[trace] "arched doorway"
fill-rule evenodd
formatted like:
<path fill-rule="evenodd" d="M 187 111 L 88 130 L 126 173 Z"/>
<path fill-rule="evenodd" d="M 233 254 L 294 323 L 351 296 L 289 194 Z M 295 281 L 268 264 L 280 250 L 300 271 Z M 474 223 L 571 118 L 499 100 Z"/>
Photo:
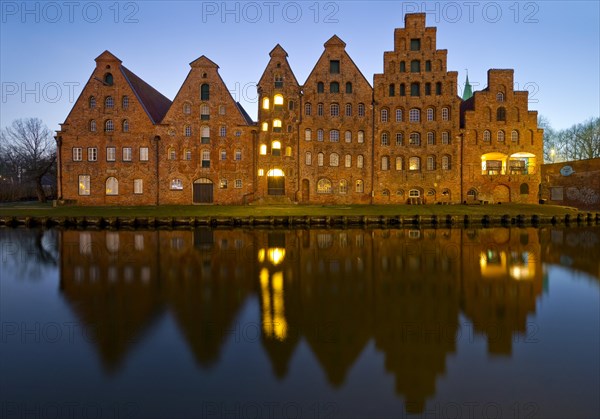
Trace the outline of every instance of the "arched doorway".
<path fill-rule="evenodd" d="M 280 169 L 272 169 L 267 172 L 268 191 L 268 195 L 285 195 L 285 181 L 284 172 Z"/>
<path fill-rule="evenodd" d="M 201 178 L 194 181 L 193 186 L 193 203 L 198 204 L 204 204 L 213 203 L 213 183 L 210 179 L 206 178 Z"/>
<path fill-rule="evenodd" d="M 498 185 L 494 188 L 493 193 L 493 202 L 496 203 L 500 202 L 505 203 L 511 202 L 510 201 L 510 190 L 508 186 L 504 185 Z"/>
<path fill-rule="evenodd" d="M 302 201 L 304 202 L 308 202 L 310 198 L 310 187 L 309 180 L 307 179 L 303 179 L 302 182 Z"/>

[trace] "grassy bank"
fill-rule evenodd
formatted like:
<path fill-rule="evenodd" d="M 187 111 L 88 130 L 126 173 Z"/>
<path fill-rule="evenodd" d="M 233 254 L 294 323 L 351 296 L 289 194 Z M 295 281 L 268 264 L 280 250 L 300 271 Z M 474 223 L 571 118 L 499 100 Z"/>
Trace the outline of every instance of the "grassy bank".
<path fill-rule="evenodd" d="M 52 208 L 51 204 L 27 203 L 0 204 L 0 216 L 69 217 L 97 216 L 106 217 L 186 217 L 190 216 L 201 217 L 214 216 L 235 217 L 292 216 L 408 216 L 416 215 L 429 216 L 461 215 L 478 216 L 488 215 L 493 216 L 507 215 L 511 216 L 524 215 L 557 216 L 577 213 L 576 209 L 569 207 L 546 205 L 505 204 L 497 205 L 346 205 L 285 205 L 245 206 L 222 206 L 218 205 L 202 206 L 95 207 L 87 207 L 69 206 Z"/>

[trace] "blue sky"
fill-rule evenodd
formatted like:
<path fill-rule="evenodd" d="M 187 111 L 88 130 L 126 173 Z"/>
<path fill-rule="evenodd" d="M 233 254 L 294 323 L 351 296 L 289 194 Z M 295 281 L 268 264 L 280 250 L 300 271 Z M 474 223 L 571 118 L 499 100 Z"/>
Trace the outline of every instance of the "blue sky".
<path fill-rule="evenodd" d="M 438 26 L 437 48 L 448 50 L 448 69 L 459 71 L 459 85 L 462 90 L 467 69 L 475 90 L 485 88 L 488 68 L 514 68 L 516 88 L 530 90 L 530 107 L 549 119 L 553 127 L 560 129 L 600 114 L 600 1 L 584 1 L 268 1 L 223 2 L 219 1 L 72 1 L 26 2 L 1 0 L 0 79 L 2 87 L 0 126 L 9 125 L 15 118 L 40 117 L 53 131 L 63 122 L 94 68 L 94 58 L 107 49 L 122 60 L 123 64 L 172 100 L 189 72 L 189 63 L 204 54 L 220 66 L 220 73 L 234 96 L 255 119 L 257 111 L 255 85 L 268 61 L 270 51 L 278 42 L 288 51 L 290 63 L 300 83 L 304 82 L 323 50 L 323 43 L 335 33 L 347 43 L 346 49 L 369 81 L 382 70 L 384 51 L 393 50 L 393 28 L 403 27 L 405 12 L 427 12 L 427 26 Z"/>

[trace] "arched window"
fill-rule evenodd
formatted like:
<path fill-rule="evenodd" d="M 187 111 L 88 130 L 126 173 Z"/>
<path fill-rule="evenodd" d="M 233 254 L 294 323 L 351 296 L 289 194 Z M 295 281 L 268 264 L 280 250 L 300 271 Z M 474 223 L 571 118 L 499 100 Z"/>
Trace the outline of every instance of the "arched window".
<path fill-rule="evenodd" d="M 489 130 L 485 130 L 483 134 L 483 141 L 486 142 L 490 142 L 491 140 L 491 134 Z"/>
<path fill-rule="evenodd" d="M 124 109 L 128 109 L 129 107 L 129 100 L 127 95 L 124 95 L 122 98 L 122 108 Z"/>
<path fill-rule="evenodd" d="M 345 105 L 345 116 L 352 116 L 352 104 L 349 103 Z"/>
<path fill-rule="evenodd" d="M 283 95 L 279 94 L 276 94 L 274 97 L 274 106 L 283 106 L 284 102 L 284 98 Z"/>
<path fill-rule="evenodd" d="M 425 64 L 425 71 L 427 72 L 431 72 L 432 68 L 430 59 L 429 61 L 428 59 Z"/>
<path fill-rule="evenodd" d="M 385 109 L 382 109 L 380 113 L 381 121 L 382 122 L 388 122 L 388 109 L 384 108 Z"/>
<path fill-rule="evenodd" d="M 357 158 L 357 162 L 356 167 L 359 168 L 363 168 L 364 164 L 364 159 L 363 155 L 358 155 Z"/>
<path fill-rule="evenodd" d="M 201 85 L 200 99 L 204 101 L 209 100 L 210 98 L 210 89 L 209 84 L 205 83 Z"/>
<path fill-rule="evenodd" d="M 396 146 L 400 146 L 403 145 L 403 133 L 401 132 L 397 133 L 396 134 Z"/>
<path fill-rule="evenodd" d="M 435 156 L 431 155 L 427 157 L 427 170 L 432 171 L 436 169 L 436 160 Z"/>
<path fill-rule="evenodd" d="M 420 190 L 416 189 L 413 189 L 409 190 L 409 197 L 413 198 L 417 198 L 421 196 Z"/>
<path fill-rule="evenodd" d="M 505 135 L 504 131 L 500 130 L 497 133 L 497 141 L 501 143 L 503 143 L 505 140 Z"/>
<path fill-rule="evenodd" d="M 393 83 L 389 85 L 389 96 L 391 97 L 395 96 L 395 83 L 394 85 Z"/>
<path fill-rule="evenodd" d="M 176 152 L 175 148 L 171 147 L 167 150 L 168 159 L 171 160 L 176 160 Z"/>
<path fill-rule="evenodd" d="M 351 143 L 352 139 L 352 135 L 351 131 L 345 131 L 344 138 L 346 143 Z"/>
<path fill-rule="evenodd" d="M 267 153 L 267 145 L 265 144 L 261 144 L 259 148 L 259 154 L 262 155 L 266 155 Z"/>
<path fill-rule="evenodd" d="M 210 150 L 206 150 L 206 149 L 201 151 L 201 167 L 204 168 L 210 168 Z M 266 151 L 266 145 L 265 147 L 265 153 Z"/>
<path fill-rule="evenodd" d="M 347 182 L 345 179 L 341 179 L 339 185 L 339 193 L 342 194 L 346 194 L 347 192 Z"/>
<path fill-rule="evenodd" d="M 118 195 L 118 180 L 114 177 L 110 177 L 108 178 L 107 178 L 105 186 L 106 195 Z"/>
<path fill-rule="evenodd" d="M 105 98 L 105 108 L 113 109 L 112 108 L 114 107 L 114 100 L 112 96 L 109 96 Z"/>
<path fill-rule="evenodd" d="M 191 114 L 191 107 L 190 103 L 186 102 L 183 105 L 183 113 L 187 115 Z"/>
<path fill-rule="evenodd" d="M 261 130 L 264 132 L 268 131 L 269 124 L 267 123 L 269 122 L 263 122 L 261 125 Z"/>
<path fill-rule="evenodd" d="M 339 105 L 336 103 L 334 103 L 330 105 L 330 114 L 332 117 L 336 117 L 339 116 Z"/>
<path fill-rule="evenodd" d="M 329 135 L 330 142 L 339 142 L 339 131 L 337 130 L 330 130 Z"/>
<path fill-rule="evenodd" d="M 381 135 L 381 146 L 389 146 L 389 135 L 387 132 L 383 132 Z"/>
<path fill-rule="evenodd" d="M 264 97 L 262 101 L 262 109 L 267 110 L 271 109 L 270 108 L 270 98 L 268 97 Z"/>
<path fill-rule="evenodd" d="M 497 115 L 496 120 L 499 121 L 506 121 L 506 111 L 504 107 L 499 107 L 497 110 Z"/>
<path fill-rule="evenodd" d="M 339 93 L 339 83 L 337 82 L 331 82 L 330 85 L 330 93 Z"/>
<path fill-rule="evenodd" d="M 451 166 L 451 157 L 448 155 L 444 155 L 442 158 L 442 169 L 445 170 L 450 170 Z"/>
<path fill-rule="evenodd" d="M 305 115 L 307 116 L 311 116 L 312 112 L 312 107 L 311 103 L 306 103 L 305 106 Z"/>
<path fill-rule="evenodd" d="M 348 94 L 351 94 L 353 92 L 352 83 L 350 82 L 346 82 L 345 88 L 345 92 Z"/>
<path fill-rule="evenodd" d="M 292 147 L 290 146 L 286 146 L 285 151 L 285 156 L 287 157 L 291 157 L 292 155 Z"/>
<path fill-rule="evenodd" d="M 470 200 L 476 200 L 477 198 L 477 191 L 474 189 L 469 189 L 467 193 L 467 199 Z"/>
<path fill-rule="evenodd" d="M 358 131 L 357 136 L 357 142 L 360 143 L 364 143 L 364 131 L 360 130 L 362 131 Z"/>
<path fill-rule="evenodd" d="M 311 164 L 312 166 L 312 156 L 311 152 L 306 152 L 305 155 L 305 164 L 310 166 Z"/>
<path fill-rule="evenodd" d="M 409 111 L 409 121 L 412 122 L 419 122 L 420 120 L 420 110 L 416 108 L 414 108 Z"/>
<path fill-rule="evenodd" d="M 325 178 L 323 178 L 318 181 L 317 186 L 317 193 L 324 194 L 328 194 L 332 193 L 332 185 L 330 180 Z"/>
<path fill-rule="evenodd" d="M 395 169 L 399 171 L 402 170 L 403 170 L 403 159 L 401 156 L 397 156 L 395 162 Z"/>
<path fill-rule="evenodd" d="M 273 131 L 276 132 L 281 132 L 282 126 L 282 121 L 279 119 L 274 119 L 273 122 Z"/>
<path fill-rule="evenodd" d="M 124 119 L 122 123 L 122 132 L 129 132 L 129 123 L 127 119 Z"/>
<path fill-rule="evenodd" d="M 365 105 L 363 103 L 359 103 L 357 112 L 359 117 L 364 117 L 365 115 Z"/>
<path fill-rule="evenodd" d="M 192 156 L 192 151 L 189 149 L 185 149 L 183 155 L 183 159 L 188 161 L 191 160 Z"/>
<path fill-rule="evenodd" d="M 319 152 L 317 156 L 317 165 L 319 166 L 323 166 L 324 164 L 324 154 L 320 152 Z"/>
<path fill-rule="evenodd" d="M 449 132 L 445 131 L 443 132 L 442 133 L 442 144 L 446 145 L 450 144 L 450 137 Z"/>
<path fill-rule="evenodd" d="M 208 144 L 210 141 L 210 128 L 207 126 L 202 126 L 201 129 L 201 143 L 204 144 Z"/>
<path fill-rule="evenodd" d="M 201 120 L 209 120 L 210 118 L 210 109 L 208 105 L 209 104 L 203 104 L 200 106 Z"/>
<path fill-rule="evenodd" d="M 382 156 L 381 161 L 381 169 L 382 171 L 386 171 L 389 170 L 389 156 Z"/>
<path fill-rule="evenodd" d="M 426 112 L 427 116 L 427 121 L 433 121 L 434 119 L 434 109 L 432 108 L 428 108 Z"/>
<path fill-rule="evenodd" d="M 318 129 L 317 132 L 317 141 L 324 141 L 324 131 L 322 129 Z"/>
<path fill-rule="evenodd" d="M 90 109 L 94 109 L 96 106 L 96 98 L 93 96 L 92 95 L 89 99 L 89 107 Z"/>
<path fill-rule="evenodd" d="M 110 120 L 106 120 L 105 125 L 105 132 L 113 132 L 114 130 L 114 125 L 113 121 L 109 119 Z"/>
<path fill-rule="evenodd" d="M 324 93 L 324 83 L 322 82 L 318 82 L 317 85 L 317 93 Z"/>
<path fill-rule="evenodd" d="M 192 133 L 192 130 L 190 125 L 186 125 L 184 128 L 184 136 L 187 137 L 191 137 Z"/>
<path fill-rule="evenodd" d="M 355 183 L 355 191 L 358 193 L 363 193 L 364 191 L 364 184 L 363 180 L 358 179 Z"/>
<path fill-rule="evenodd" d="M 95 120 L 91 120 L 89 126 L 90 132 L 95 132 L 97 131 L 97 127 L 96 122 Z"/>
<path fill-rule="evenodd" d="M 529 193 L 529 185 L 526 183 L 522 183 L 520 186 L 520 194 L 523 195 L 528 195 Z"/>
<path fill-rule="evenodd" d="M 352 165 L 352 156 L 350 154 L 346 154 L 345 157 L 345 166 L 346 168 L 350 168 Z"/>
<path fill-rule="evenodd" d="M 504 94 L 502 92 L 498 92 L 496 96 L 496 98 L 497 102 L 504 102 Z"/>
<path fill-rule="evenodd" d="M 281 143 L 278 141 L 273 141 L 271 144 L 271 154 L 274 156 L 280 156 L 281 154 Z"/>
<path fill-rule="evenodd" d="M 427 135 L 427 144 L 430 145 L 435 145 L 435 133 L 433 132 L 428 132 Z"/>
<path fill-rule="evenodd" d="M 307 141 L 311 141 L 312 139 L 312 133 L 311 129 L 307 128 L 306 130 L 305 128 L 305 140 Z"/>
<path fill-rule="evenodd" d="M 403 119 L 403 113 L 402 109 L 399 108 L 395 110 L 395 121 L 397 122 L 401 122 Z"/>
<path fill-rule="evenodd" d="M 445 121 L 449 120 L 449 108 L 445 107 L 443 108 L 442 109 L 442 120 Z"/>
<path fill-rule="evenodd" d="M 420 158 L 415 156 L 409 158 L 409 170 L 412 171 L 419 171 L 420 169 Z"/>
<path fill-rule="evenodd" d="M 336 153 L 331 153 L 330 156 L 330 160 L 329 165 L 333 167 L 335 167 L 339 166 L 339 155 Z"/>
<path fill-rule="evenodd" d="M 109 86 L 112 86 L 114 82 L 113 75 L 110 73 L 106 73 L 104 77 L 104 83 Z"/>
<path fill-rule="evenodd" d="M 318 103 L 317 106 L 317 115 L 319 116 L 323 116 L 324 112 L 324 107 L 323 103 Z"/>
<path fill-rule="evenodd" d="M 419 146 L 420 144 L 420 133 L 414 132 L 410 134 L 409 139 L 409 145 Z"/>
<path fill-rule="evenodd" d="M 513 130 L 511 133 L 511 141 L 514 143 L 518 143 L 519 141 L 519 134 L 517 130 Z"/>

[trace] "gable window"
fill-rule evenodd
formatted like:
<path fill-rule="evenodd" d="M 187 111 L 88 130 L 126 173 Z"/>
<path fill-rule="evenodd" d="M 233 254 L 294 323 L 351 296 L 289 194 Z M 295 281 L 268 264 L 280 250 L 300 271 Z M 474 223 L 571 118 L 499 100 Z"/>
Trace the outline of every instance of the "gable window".
<path fill-rule="evenodd" d="M 236 149 L 234 153 L 234 160 L 237 161 L 241 161 L 242 159 L 242 151 L 240 149 Z"/>
<path fill-rule="evenodd" d="M 350 154 L 346 154 L 345 157 L 345 166 L 346 168 L 350 168 L 352 165 L 352 156 Z"/>
<path fill-rule="evenodd" d="M 123 161 L 132 161 L 132 148 L 130 147 L 124 147 L 122 150 L 122 157 Z"/>
<path fill-rule="evenodd" d="M 122 108 L 124 109 L 128 109 L 129 107 L 129 99 L 127 95 L 124 95 L 122 98 Z"/>
<path fill-rule="evenodd" d="M 414 38 L 410 40 L 410 50 L 413 51 L 420 51 L 421 47 L 421 40 L 419 39 Z"/>
<path fill-rule="evenodd" d="M 210 168 L 210 151 L 208 150 L 202 150 L 201 157 L 201 167 L 204 168 Z"/>
<path fill-rule="evenodd" d="M 449 120 L 449 109 L 447 107 L 443 107 L 445 108 L 442 108 L 442 120 L 445 121 Z"/>
<path fill-rule="evenodd" d="M 116 148 L 114 147 L 107 147 L 106 150 L 106 161 L 107 161 L 111 162 L 116 160 Z"/>
<path fill-rule="evenodd" d="M 96 132 L 97 128 L 96 122 L 95 120 L 91 120 L 89 126 L 90 132 Z"/>
<path fill-rule="evenodd" d="M 106 73 L 104 77 L 104 83 L 109 86 L 112 86 L 114 82 L 114 79 L 112 74 L 110 73 Z"/>
<path fill-rule="evenodd" d="M 140 147 L 140 161 L 148 161 L 149 159 L 149 151 L 148 147 Z"/>
<path fill-rule="evenodd" d="M 400 146 L 403 145 L 403 133 L 399 132 L 400 133 L 396 133 L 396 146 Z"/>
<path fill-rule="evenodd" d="M 225 115 L 226 113 L 226 107 L 224 105 L 220 105 L 219 108 L 219 114 L 221 115 Z"/>
<path fill-rule="evenodd" d="M 360 117 L 364 117 L 365 115 L 365 105 L 363 103 L 359 103 L 358 106 L 358 116 Z"/>
<path fill-rule="evenodd" d="M 79 175 L 78 178 L 78 182 L 79 186 L 78 189 L 79 195 L 88 196 L 90 195 L 90 175 Z"/>
<path fill-rule="evenodd" d="M 107 120 L 105 123 L 105 132 L 113 132 L 114 130 L 114 122 L 111 120 Z"/>
<path fill-rule="evenodd" d="M 349 103 L 345 105 L 345 116 L 352 116 L 352 104 Z"/>
<path fill-rule="evenodd" d="M 420 110 L 415 108 L 414 108 L 409 111 L 409 121 L 412 122 L 419 122 L 420 120 Z"/>
<path fill-rule="evenodd" d="M 129 132 L 129 121 L 127 120 L 123 120 L 122 125 L 122 131 L 125 132 Z"/>
<path fill-rule="evenodd" d="M 337 82 L 331 82 L 330 85 L 330 93 L 339 93 L 339 83 Z"/>
<path fill-rule="evenodd" d="M 200 94 L 200 99 L 204 101 L 206 101 L 210 99 L 210 88 L 209 84 L 205 83 L 201 85 Z"/>
<path fill-rule="evenodd" d="M 142 194 L 143 192 L 143 179 L 134 179 L 134 194 Z"/>
<path fill-rule="evenodd" d="M 105 190 L 106 195 L 118 195 L 118 180 L 114 177 L 110 177 L 106 179 Z"/>
<path fill-rule="evenodd" d="M 338 60 L 330 60 L 330 74 L 339 74 L 340 72 L 340 61 Z"/>
<path fill-rule="evenodd" d="M 323 103 L 318 103 L 317 108 L 317 115 L 319 116 L 323 116 L 324 112 L 324 107 Z"/>
<path fill-rule="evenodd" d="M 411 70 L 411 72 L 420 72 L 420 61 L 418 60 L 412 60 L 410 64 Z"/>
<path fill-rule="evenodd" d="M 192 131 L 191 126 L 187 125 L 184 128 L 184 136 L 187 137 L 191 137 L 192 133 Z"/>
<path fill-rule="evenodd" d="M 89 107 L 90 109 L 94 109 L 96 106 L 96 98 L 93 96 L 92 95 L 89 99 Z"/>
<path fill-rule="evenodd" d="M 317 85 L 317 93 L 324 93 L 324 83 L 322 82 L 318 82 Z"/>
<path fill-rule="evenodd" d="M 356 167 L 359 168 L 363 168 L 364 164 L 364 159 L 363 155 L 358 155 L 357 158 L 357 162 Z"/>
<path fill-rule="evenodd" d="M 209 120 L 210 118 L 210 109 L 208 105 L 209 104 L 202 104 L 200 108 L 201 120 Z"/>
<path fill-rule="evenodd" d="M 278 74 L 274 76 L 274 87 L 277 88 L 283 88 L 283 82 L 284 84 L 283 77 L 283 76 L 279 74 Z"/>
<path fill-rule="evenodd" d="M 330 130 L 329 135 L 330 142 L 339 142 L 339 131 L 337 130 Z"/>
<path fill-rule="evenodd" d="M 418 146 L 420 145 L 420 134 L 416 132 L 414 132 L 410 134 L 409 139 L 409 145 L 413 145 Z"/>
<path fill-rule="evenodd" d="M 183 184 L 182 180 L 178 178 L 175 178 L 171 180 L 170 185 L 170 189 L 173 190 L 183 190 Z"/>
<path fill-rule="evenodd" d="M 330 114 L 332 117 L 336 117 L 339 116 L 339 105 L 334 103 L 330 105 Z"/>
<path fill-rule="evenodd" d="M 353 92 L 352 82 L 346 82 L 345 87 L 345 93 L 350 94 Z"/>
<path fill-rule="evenodd" d="M 109 96 L 105 98 L 105 108 L 107 108 L 112 109 L 114 106 L 114 99 L 111 97 L 113 96 Z"/>
<path fill-rule="evenodd" d="M 504 107 L 499 107 L 497 110 L 497 121 L 506 121 L 506 111 Z"/>
<path fill-rule="evenodd" d="M 82 161 L 82 148 L 80 147 L 74 147 L 72 150 L 72 160 L 75 161 Z"/>
<path fill-rule="evenodd" d="M 395 83 L 394 85 L 393 83 L 389 85 L 389 96 L 391 97 L 395 96 Z"/>
<path fill-rule="evenodd" d="M 330 160 L 329 165 L 332 167 L 337 167 L 339 164 L 339 155 L 336 153 L 331 153 L 330 156 Z"/>
<path fill-rule="evenodd" d="M 360 130 L 362 131 L 358 131 L 357 136 L 357 142 L 360 143 L 364 143 L 364 131 Z"/>
<path fill-rule="evenodd" d="M 416 96 L 414 97 L 420 96 L 420 84 L 416 82 L 412 82 L 414 83 L 411 83 L 411 96 Z"/>
<path fill-rule="evenodd" d="M 311 116 L 312 111 L 312 107 L 311 103 L 306 103 L 305 106 L 305 115 L 307 116 Z"/>
<path fill-rule="evenodd" d="M 187 115 L 191 114 L 191 107 L 190 103 L 186 102 L 183 106 L 183 113 Z"/>

